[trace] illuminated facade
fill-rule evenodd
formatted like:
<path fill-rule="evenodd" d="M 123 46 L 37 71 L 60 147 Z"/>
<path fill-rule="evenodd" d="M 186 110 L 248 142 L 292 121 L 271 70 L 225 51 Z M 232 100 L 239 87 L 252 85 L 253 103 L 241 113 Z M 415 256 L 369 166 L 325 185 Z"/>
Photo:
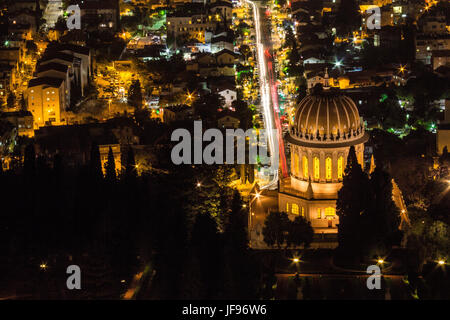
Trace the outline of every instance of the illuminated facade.
<path fill-rule="evenodd" d="M 299 104 L 296 111 L 293 124 L 286 139 L 290 147 L 291 157 L 291 170 L 290 177 L 280 181 L 279 198 L 279 210 L 286 210 L 291 218 L 300 215 L 304 216 L 311 224 L 316 233 L 337 233 L 337 227 L 339 220 L 336 214 L 336 203 L 338 191 L 341 187 L 348 154 L 350 147 L 354 145 L 359 163 L 363 166 L 364 160 L 364 143 L 368 140 L 368 136 L 364 129 L 363 121 L 354 102 L 350 98 L 329 90 L 327 81 L 324 90 L 319 94 L 311 94 L 304 98 Z"/>
<path fill-rule="evenodd" d="M 65 98 L 66 97 L 64 80 L 62 79 L 47 77 L 43 77 L 30 80 L 26 94 L 29 110 L 33 115 L 35 129 L 47 125 L 61 125 L 64 121 L 63 117 L 64 107 L 66 105 Z"/>

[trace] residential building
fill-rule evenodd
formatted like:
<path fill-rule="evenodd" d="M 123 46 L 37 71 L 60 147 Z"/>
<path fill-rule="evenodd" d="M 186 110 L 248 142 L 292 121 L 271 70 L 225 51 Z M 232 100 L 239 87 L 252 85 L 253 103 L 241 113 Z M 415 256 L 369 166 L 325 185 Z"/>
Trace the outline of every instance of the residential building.
<path fill-rule="evenodd" d="M 66 98 L 64 80 L 59 78 L 43 77 L 31 79 L 29 82 L 26 94 L 26 98 L 28 102 L 28 110 L 33 114 L 34 120 L 34 126 L 36 129 L 42 126 L 53 125 L 59 125 L 65 123 L 64 115 L 65 105 L 66 107 L 65 96 Z"/>

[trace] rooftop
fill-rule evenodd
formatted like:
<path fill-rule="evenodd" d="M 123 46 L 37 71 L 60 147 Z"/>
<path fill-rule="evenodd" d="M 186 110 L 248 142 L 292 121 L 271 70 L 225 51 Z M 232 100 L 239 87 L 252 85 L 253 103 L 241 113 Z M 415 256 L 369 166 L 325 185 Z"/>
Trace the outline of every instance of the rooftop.
<path fill-rule="evenodd" d="M 47 85 L 51 87 L 59 88 L 64 80 L 62 79 L 55 78 L 49 77 L 39 77 L 30 80 L 28 86 L 29 88 L 41 85 Z"/>

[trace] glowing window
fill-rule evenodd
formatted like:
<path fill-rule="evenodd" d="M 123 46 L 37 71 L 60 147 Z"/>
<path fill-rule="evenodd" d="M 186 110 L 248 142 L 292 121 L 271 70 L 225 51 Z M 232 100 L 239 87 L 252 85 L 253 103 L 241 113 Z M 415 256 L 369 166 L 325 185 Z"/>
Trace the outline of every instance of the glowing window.
<path fill-rule="evenodd" d="M 326 217 L 330 217 L 335 216 L 335 209 L 331 207 L 329 207 L 325 209 L 325 215 Z"/>
<path fill-rule="evenodd" d="M 332 178 L 332 161 L 330 157 L 329 157 L 327 158 L 326 159 L 326 180 L 331 180 Z"/>
<path fill-rule="evenodd" d="M 292 214 L 298 215 L 299 213 L 299 208 L 297 204 L 292 204 Z"/>
<path fill-rule="evenodd" d="M 289 212 L 289 203 L 286 203 L 286 212 Z"/>
<path fill-rule="evenodd" d="M 305 209 L 303 206 L 301 209 L 301 214 L 304 218 L 305 214 Z"/>
<path fill-rule="evenodd" d="M 303 156 L 302 162 L 303 164 L 303 175 L 306 180 L 308 177 L 308 160 L 306 156 Z"/>
<path fill-rule="evenodd" d="M 323 209 L 319 208 L 317 210 L 317 219 L 321 219 L 322 217 L 322 210 Z"/>
<path fill-rule="evenodd" d="M 338 159 L 337 165 L 338 167 L 338 178 L 340 181 L 343 177 L 343 158 L 341 155 Z"/>
<path fill-rule="evenodd" d="M 295 175 L 297 175 L 298 177 L 300 169 L 299 168 L 299 157 L 297 153 L 295 153 L 294 156 L 294 167 L 295 165 L 294 169 Z"/>
<path fill-rule="evenodd" d="M 314 178 L 315 180 L 319 180 L 320 178 L 320 162 L 318 157 L 314 157 Z"/>

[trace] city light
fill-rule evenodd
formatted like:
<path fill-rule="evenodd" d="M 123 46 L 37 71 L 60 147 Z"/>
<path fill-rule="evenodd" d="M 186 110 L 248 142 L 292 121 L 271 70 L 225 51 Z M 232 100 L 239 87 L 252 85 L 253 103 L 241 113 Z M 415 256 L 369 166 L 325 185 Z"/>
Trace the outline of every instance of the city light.
<path fill-rule="evenodd" d="M 383 264 L 384 262 L 384 260 L 382 259 L 378 259 L 377 262 L 379 264 Z"/>
<path fill-rule="evenodd" d="M 300 259 L 298 258 L 293 258 L 292 262 L 293 261 L 295 263 L 299 263 L 300 261 Z"/>
<path fill-rule="evenodd" d="M 438 264 L 442 266 L 445 265 L 445 261 L 441 259 L 441 260 L 438 261 Z"/>
<path fill-rule="evenodd" d="M 268 72 L 265 64 L 264 53 L 265 50 L 262 41 L 259 11 L 255 3 L 249 0 L 243 0 L 246 2 L 252 7 L 255 26 L 256 36 L 257 56 L 259 72 L 259 79 L 261 95 L 261 102 L 263 107 L 264 117 L 264 123 L 265 129 L 269 132 L 268 137 L 271 154 L 271 163 L 279 162 L 275 157 L 275 142 L 276 136 L 273 132 L 274 125 L 273 116 L 273 112 L 270 106 L 270 90 L 268 80 Z M 260 188 L 264 189 L 278 184 L 278 170 L 275 170 L 272 181 Z"/>

